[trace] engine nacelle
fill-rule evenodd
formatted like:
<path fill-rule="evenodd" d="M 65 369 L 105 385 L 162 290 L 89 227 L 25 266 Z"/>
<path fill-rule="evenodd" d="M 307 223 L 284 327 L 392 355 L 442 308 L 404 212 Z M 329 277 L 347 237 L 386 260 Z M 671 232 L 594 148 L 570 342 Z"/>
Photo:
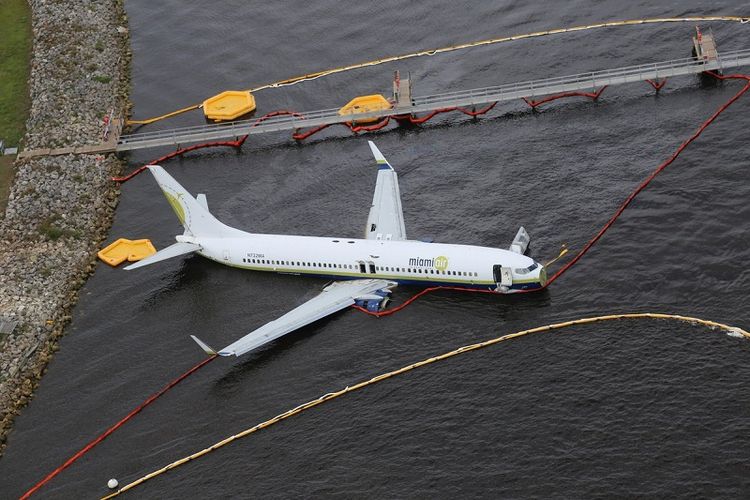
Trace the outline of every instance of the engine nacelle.
<path fill-rule="evenodd" d="M 374 293 L 359 296 L 355 300 L 355 304 L 360 307 L 366 308 L 369 312 L 379 312 L 386 309 L 388 302 L 389 304 L 390 298 L 391 290 L 387 289 L 376 290 Z"/>

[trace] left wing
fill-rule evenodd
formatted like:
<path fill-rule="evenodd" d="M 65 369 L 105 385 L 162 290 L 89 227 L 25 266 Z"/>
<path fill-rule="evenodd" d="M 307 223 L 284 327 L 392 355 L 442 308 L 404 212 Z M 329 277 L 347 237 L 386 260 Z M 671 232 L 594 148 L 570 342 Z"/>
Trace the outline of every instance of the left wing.
<path fill-rule="evenodd" d="M 368 141 L 370 147 L 379 167 L 376 185 L 371 208 L 369 214 L 365 234 L 365 239 L 388 240 L 405 240 L 406 236 L 397 175 L 395 171 L 372 141 Z"/>
<path fill-rule="evenodd" d="M 349 281 L 338 281 L 326 286 L 320 294 L 277 319 L 268 323 L 243 337 L 219 351 L 214 350 L 194 336 L 191 336 L 207 354 L 212 355 L 230 356 L 231 355 L 240 356 L 288 333 L 354 304 L 357 299 L 372 299 L 374 294 L 381 289 L 389 289 L 396 286 L 395 282 L 379 279 L 362 279 Z"/>

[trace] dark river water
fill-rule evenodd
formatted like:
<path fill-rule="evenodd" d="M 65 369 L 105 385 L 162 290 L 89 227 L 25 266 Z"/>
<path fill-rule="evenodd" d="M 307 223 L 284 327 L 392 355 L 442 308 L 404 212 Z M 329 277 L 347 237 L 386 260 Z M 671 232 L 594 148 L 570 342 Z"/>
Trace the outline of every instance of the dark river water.
<path fill-rule="evenodd" d="M 750 342 L 695 325 L 649 320 L 612 322 L 529 336 L 421 369 L 311 410 L 143 484 L 128 496 L 135 498 L 250 497 L 750 497 Z M 107 493 L 106 480 L 115 476 L 123 484 L 321 394 L 459 346 L 527 328 L 580 317 L 622 312 L 669 312 L 750 327 L 750 270 L 748 143 L 750 96 L 736 103 L 645 190 L 592 251 L 546 292 L 516 298 L 442 292 L 426 296 L 394 316 L 378 319 L 346 310 L 241 358 L 216 360 L 137 416 L 39 492 L 44 498 L 93 498 Z M 507 247 L 521 223 L 532 234 L 531 257 L 545 262 L 565 243 L 577 250 L 600 228 L 630 191 L 741 86 L 736 82 L 717 84 L 685 76 L 670 80 L 658 97 L 646 83 L 609 88 L 596 104 L 584 99 L 561 100 L 533 113 L 521 102 L 502 104 L 482 120 L 448 114 L 420 128 L 387 130 L 358 137 L 335 127 L 299 145 L 283 134 L 250 138 L 241 150 L 206 150 L 164 164 L 192 193 L 206 193 L 210 209 L 225 223 L 255 232 L 359 236 L 365 223 L 377 173 L 365 139 L 373 139 L 399 172 L 406 225 L 410 238 Z M 129 0 L 135 118 L 144 118 L 197 102 L 226 89 L 244 88 L 319 69 L 460 42 L 605 20 L 698 14 L 749 14 L 740 2 L 669 1 L 465 2 L 218 2 Z M 71 324 L 33 401 L 17 419 L 0 466 L 0 497 L 17 497 L 116 420 L 205 356 L 189 338 L 190 333 L 221 347 L 319 292 L 322 280 L 241 271 L 189 256 L 130 273 L 101 264 L 83 289 Z M 486 47 L 369 68 L 256 94 L 259 114 L 278 109 L 308 110 L 335 107 L 360 94 L 389 93 L 392 71 L 411 72 L 415 96 L 688 56 L 693 23 L 599 30 Z M 150 238 L 161 249 L 183 231 L 150 175 L 125 183 L 110 237 Z M 712 24 L 721 51 L 748 47 L 750 25 Z M 203 122 L 200 113 L 148 127 L 153 130 Z M 130 155 L 132 169 L 166 151 L 150 151 Z M 397 303 L 417 290 L 401 287 L 394 293 Z"/>

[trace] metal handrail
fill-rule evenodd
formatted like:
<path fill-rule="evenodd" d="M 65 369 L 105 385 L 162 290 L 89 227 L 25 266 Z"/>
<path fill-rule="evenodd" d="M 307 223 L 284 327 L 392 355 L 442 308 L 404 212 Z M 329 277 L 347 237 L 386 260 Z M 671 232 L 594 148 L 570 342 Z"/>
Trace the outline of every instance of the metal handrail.
<path fill-rule="evenodd" d="M 607 80 L 635 78 L 631 81 L 644 80 L 644 74 L 666 77 L 675 74 L 684 74 L 702 71 L 706 68 L 731 67 L 750 63 L 750 49 L 722 53 L 720 59 L 709 61 L 699 60 L 689 57 L 659 62 L 627 66 L 616 68 L 541 79 L 529 80 L 474 89 L 447 92 L 414 98 L 412 107 L 346 115 L 342 116 L 337 108 L 310 111 L 295 115 L 278 116 L 269 118 L 260 123 L 255 119 L 129 134 L 120 137 L 118 145 L 156 142 L 165 138 L 171 139 L 174 143 L 195 141 L 194 136 L 202 135 L 208 138 L 228 137 L 283 128 L 293 129 L 322 124 L 391 116 L 406 112 L 427 110 L 451 106 L 458 102 L 462 105 L 473 105 L 515 98 L 519 96 L 528 97 L 549 94 L 551 88 L 582 89 L 605 85 Z"/>

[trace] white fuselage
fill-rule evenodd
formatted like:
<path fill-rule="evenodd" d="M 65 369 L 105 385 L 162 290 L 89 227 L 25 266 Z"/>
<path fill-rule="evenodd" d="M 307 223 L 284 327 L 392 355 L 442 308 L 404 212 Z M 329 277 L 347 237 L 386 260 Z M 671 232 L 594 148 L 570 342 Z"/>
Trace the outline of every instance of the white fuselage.
<path fill-rule="evenodd" d="M 178 236 L 177 240 L 195 243 L 202 246 L 198 253 L 212 260 L 235 267 L 259 271 L 269 271 L 287 274 L 311 275 L 339 279 L 382 278 L 400 283 L 427 286 L 439 285 L 486 289 L 506 293 L 543 287 L 546 282 L 546 272 L 543 266 L 526 256 L 507 250 L 468 245 L 432 243 L 417 241 L 370 240 L 349 238 L 254 234 L 231 228 L 231 233 L 216 238 L 208 237 Z M 506 279 L 501 278 L 501 267 L 506 270 Z M 510 273 L 512 282 L 507 279 Z"/>

